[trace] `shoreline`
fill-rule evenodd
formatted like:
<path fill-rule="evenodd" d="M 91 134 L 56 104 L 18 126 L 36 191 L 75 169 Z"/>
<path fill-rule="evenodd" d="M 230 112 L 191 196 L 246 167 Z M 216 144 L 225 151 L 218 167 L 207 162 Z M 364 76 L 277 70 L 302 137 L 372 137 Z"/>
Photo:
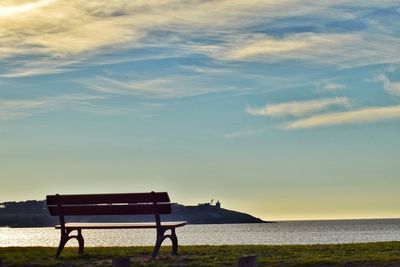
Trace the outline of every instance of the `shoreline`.
<path fill-rule="evenodd" d="M 240 222 L 218 223 L 188 223 L 185 225 L 231 225 L 252 224 L 256 225 L 261 224 L 275 224 L 283 223 L 306 222 L 337 222 L 344 221 L 342 222 L 353 221 L 375 221 L 382 220 L 386 221 L 395 220 L 400 220 L 400 218 L 362 218 L 348 219 L 344 218 L 346 219 L 310 219 L 288 220 L 275 220 L 255 222 Z M 55 227 L 53 225 L 47 226 L 37 225 L 39 226 L 22 226 L 2 225 L 4 226 L 0 226 L 0 229 L 3 228 L 19 229 L 34 228 L 51 228 Z"/>

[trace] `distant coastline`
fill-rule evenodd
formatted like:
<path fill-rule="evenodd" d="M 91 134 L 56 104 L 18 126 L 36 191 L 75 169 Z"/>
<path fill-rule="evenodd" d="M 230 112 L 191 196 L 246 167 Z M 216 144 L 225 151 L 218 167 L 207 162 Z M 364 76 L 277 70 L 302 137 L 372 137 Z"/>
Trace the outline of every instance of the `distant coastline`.
<path fill-rule="evenodd" d="M 187 206 L 180 204 L 172 204 L 172 214 L 163 216 L 162 219 L 165 221 L 186 220 L 190 224 L 226 224 L 249 223 L 270 223 L 272 222 L 262 220 L 249 214 L 222 208 L 218 201 L 215 205 L 208 203 L 202 203 L 195 206 Z M 58 218 L 49 215 L 45 201 L 43 200 L 38 201 L 34 200 L 29 201 L 9 202 L 0 203 L 0 227 L 9 227 L 13 228 L 22 227 L 46 227 L 53 226 L 58 223 Z M 76 221 L 95 222 L 132 222 L 149 221 L 154 220 L 154 216 L 82 216 L 78 218 L 72 218 L 70 219 Z"/>

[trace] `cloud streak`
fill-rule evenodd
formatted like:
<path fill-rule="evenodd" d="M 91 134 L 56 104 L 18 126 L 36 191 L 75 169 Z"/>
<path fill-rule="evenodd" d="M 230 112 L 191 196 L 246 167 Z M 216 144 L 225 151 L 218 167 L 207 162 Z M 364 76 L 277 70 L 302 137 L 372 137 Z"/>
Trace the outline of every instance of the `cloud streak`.
<path fill-rule="evenodd" d="M 313 100 L 303 101 L 295 101 L 276 104 L 267 104 L 266 106 L 259 108 L 247 107 L 246 110 L 247 113 L 254 116 L 262 116 L 281 117 L 290 115 L 296 117 L 302 117 L 306 115 L 328 109 L 330 107 L 335 106 L 348 107 L 351 105 L 351 101 L 345 97 L 339 97 L 335 98 L 329 98 Z"/>
<path fill-rule="evenodd" d="M 319 91 L 324 92 L 328 92 L 332 93 L 343 90 L 346 88 L 346 85 L 344 84 L 332 82 L 320 82 L 316 84 L 316 85 Z"/>
<path fill-rule="evenodd" d="M 300 60 L 309 64 L 334 65 L 343 68 L 353 67 L 377 64 L 396 64 L 400 62 L 400 58 L 392 56 L 397 53 L 397 51 L 400 46 L 400 38 L 376 33 L 372 35 L 367 33 L 298 33 L 288 34 L 282 37 L 277 37 L 265 34 L 248 34 L 236 35 L 233 37 L 226 37 L 223 44 L 203 47 L 198 49 L 219 60 L 236 61 L 274 63 Z"/>
<path fill-rule="evenodd" d="M 232 140 L 245 137 L 249 137 L 257 135 L 265 132 L 267 130 L 265 129 L 256 129 L 252 130 L 244 130 L 235 132 L 227 133 L 226 133 L 221 136 L 225 139 Z"/>
<path fill-rule="evenodd" d="M 104 96 L 88 95 L 72 94 L 74 95 L 64 95 L 53 97 L 43 97 L 39 99 L 27 100 L 20 100 L 0 99 L 0 120 L 7 120 L 23 118 L 27 117 L 32 116 L 50 109 L 56 109 L 70 105 L 89 105 L 94 102 L 105 98 Z"/>
<path fill-rule="evenodd" d="M 400 104 L 395 106 L 381 107 L 372 107 L 356 110 L 344 112 L 335 112 L 312 116 L 307 118 L 297 120 L 289 123 L 284 126 L 285 129 L 303 129 L 320 127 L 324 127 L 336 125 L 351 124 L 357 124 L 372 123 L 376 122 L 396 119 L 400 119 Z"/>
<path fill-rule="evenodd" d="M 227 91 L 233 91 L 237 89 L 233 87 L 225 85 L 212 85 L 212 82 L 202 79 L 197 76 L 189 76 L 174 75 L 172 76 L 144 79 L 128 79 L 125 77 L 112 78 L 100 76 L 94 78 L 88 79 L 83 82 L 87 88 L 102 94 L 117 95 L 134 95 L 146 98 L 150 98 L 169 99 L 187 97 Z"/>
<path fill-rule="evenodd" d="M 278 38 L 262 34 L 259 34 L 251 36 L 245 36 L 232 42 L 231 48 L 222 56 L 229 60 L 265 60 L 277 56 L 283 56 L 289 58 L 294 57 L 298 57 L 297 53 L 300 52 L 304 53 L 313 51 L 322 53 L 326 50 L 330 50 L 338 46 L 344 42 L 353 42 L 357 37 L 350 34 L 327 34 L 305 33 L 299 33 L 286 36 L 282 38 Z M 319 49 L 319 51 L 315 51 L 315 49 Z"/>

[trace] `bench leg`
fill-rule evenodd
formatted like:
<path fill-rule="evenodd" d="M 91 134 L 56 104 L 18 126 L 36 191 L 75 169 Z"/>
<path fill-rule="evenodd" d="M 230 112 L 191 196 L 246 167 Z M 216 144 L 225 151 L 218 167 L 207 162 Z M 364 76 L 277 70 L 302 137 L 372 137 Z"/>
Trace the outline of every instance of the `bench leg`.
<path fill-rule="evenodd" d="M 175 228 L 172 228 L 171 230 L 171 234 L 170 238 L 172 242 L 172 253 L 173 255 L 177 255 L 178 253 L 178 240 L 176 235 Z"/>
<path fill-rule="evenodd" d="M 165 234 L 165 230 L 164 229 L 160 231 L 157 231 L 157 236 L 155 246 L 151 255 L 152 258 L 154 258 L 156 257 L 158 253 L 162 243 L 165 239 L 164 232 Z"/>
<path fill-rule="evenodd" d="M 173 255 L 177 255 L 178 253 L 178 240 L 176 235 L 175 228 L 172 228 L 170 229 L 171 233 L 170 235 L 165 235 L 165 231 L 168 229 L 163 229 L 159 231 L 157 231 L 157 237 L 155 246 L 151 255 L 152 259 L 156 257 L 158 253 L 162 243 L 166 238 L 170 238 L 172 242 L 172 253 Z"/>
<path fill-rule="evenodd" d="M 61 230 L 61 237 L 59 246 L 55 255 L 55 258 L 58 258 L 60 255 L 63 249 L 68 241 L 73 238 L 77 239 L 77 240 L 79 244 L 79 254 L 83 254 L 84 248 L 84 239 L 81 232 L 81 229 L 77 229 L 76 231 L 78 232 L 77 235 L 70 235 L 71 231 L 72 230 Z"/>
<path fill-rule="evenodd" d="M 79 254 L 82 255 L 84 251 L 84 239 L 82 235 L 81 231 L 79 228 L 76 238 L 78 240 L 79 246 Z"/>
<path fill-rule="evenodd" d="M 68 240 L 68 237 L 64 234 L 62 232 L 60 241 L 59 246 L 55 255 L 55 258 L 58 258 L 60 255 L 64 247 Z"/>

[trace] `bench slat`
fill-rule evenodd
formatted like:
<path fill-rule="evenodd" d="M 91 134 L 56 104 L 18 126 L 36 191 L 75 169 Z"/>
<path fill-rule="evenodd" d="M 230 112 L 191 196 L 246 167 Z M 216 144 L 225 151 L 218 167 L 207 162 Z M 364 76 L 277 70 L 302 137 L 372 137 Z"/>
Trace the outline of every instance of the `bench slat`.
<path fill-rule="evenodd" d="M 153 204 L 141 204 L 129 205 L 74 205 L 60 206 L 49 205 L 48 208 L 51 215 L 56 216 L 63 215 L 67 216 L 78 215 L 123 215 L 154 214 L 154 209 Z M 171 203 L 157 203 L 157 209 L 159 214 L 171 214 Z"/>
<path fill-rule="evenodd" d="M 60 195 L 47 195 L 46 200 L 48 205 L 56 205 L 60 204 L 63 205 L 86 204 L 100 204 L 123 203 L 148 203 L 153 202 L 155 196 L 156 202 L 171 202 L 167 192 L 154 192 L 154 197 L 152 193 L 133 193 L 111 194 L 92 194 Z"/>
<path fill-rule="evenodd" d="M 67 223 L 65 224 L 65 228 L 72 229 L 139 229 L 156 228 L 156 223 L 150 222 L 148 223 Z M 162 221 L 161 226 L 167 228 L 171 228 L 180 227 L 186 225 L 187 221 L 176 221 L 174 222 L 163 222 Z M 61 229 L 60 225 L 58 225 L 54 227 L 57 229 Z"/>

